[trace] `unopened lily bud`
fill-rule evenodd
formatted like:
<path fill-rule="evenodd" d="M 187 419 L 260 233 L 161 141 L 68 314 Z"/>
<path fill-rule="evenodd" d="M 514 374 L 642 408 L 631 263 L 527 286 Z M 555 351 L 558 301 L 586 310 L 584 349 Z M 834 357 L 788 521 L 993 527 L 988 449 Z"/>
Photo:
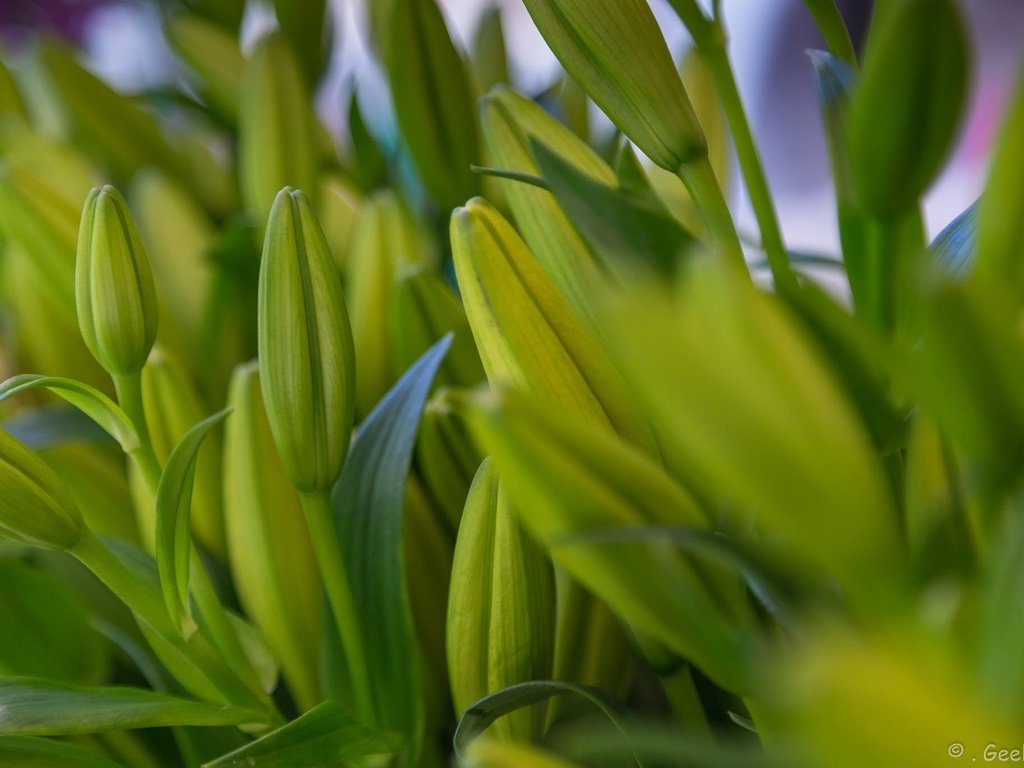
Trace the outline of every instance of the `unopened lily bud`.
<path fill-rule="evenodd" d="M 244 208 L 262 224 L 279 190 L 286 185 L 302 189 L 311 196 L 316 194 L 317 140 L 313 109 L 298 61 L 287 38 L 275 31 L 257 43 L 246 62 L 241 84 L 238 134 L 240 187 Z"/>
<path fill-rule="evenodd" d="M 232 578 L 246 614 L 265 636 L 268 644 L 281 662 L 282 670 L 300 706 L 306 710 L 319 701 L 317 670 L 321 633 L 321 582 L 311 542 L 304 522 L 300 499 L 284 470 L 267 421 L 257 367 L 251 363 L 236 367 L 228 395 L 233 414 L 226 424 L 223 473 L 225 522 Z"/>
<path fill-rule="evenodd" d="M 62 485 L 58 477 L 39 457 L 5 430 L 0 429 L 0 535 L 32 546 L 56 550 L 73 548 L 80 540 L 84 526 L 80 513 L 71 495 Z"/>
<path fill-rule="evenodd" d="M 554 586 L 551 567 L 543 553 L 523 531 L 488 459 L 481 465 L 469 493 L 456 542 L 448 607 L 447 636 L 449 671 L 454 706 L 459 713 L 489 693 L 516 683 L 550 678 L 554 640 Z M 518 740 L 531 739 L 533 711 L 525 709 L 511 714 L 493 726 L 495 733 Z"/>
<path fill-rule="evenodd" d="M 645 0 L 523 0 L 531 16 L 549 46 L 566 70 L 620 129 L 656 164 L 673 171 L 707 152 L 706 141 L 653 13 Z"/>
<path fill-rule="evenodd" d="M 76 302 L 81 334 L 94 357 L 111 375 L 130 375 L 138 372 L 144 365 L 155 340 L 158 310 L 154 283 L 148 259 L 138 231 L 125 200 L 117 190 L 108 185 L 90 192 L 83 211 L 79 233 L 76 266 Z"/>
<path fill-rule="evenodd" d="M 158 459 L 163 465 L 179 441 L 191 427 L 204 417 L 206 410 L 187 371 L 179 360 L 158 344 L 151 355 L 141 375 L 143 403 L 151 440 Z M 206 550 L 222 559 L 226 556 L 221 497 L 221 474 L 218 459 L 220 452 L 219 435 L 208 435 L 198 455 L 191 506 L 191 521 L 193 534 Z M 146 536 L 156 536 L 150 530 Z"/>
<path fill-rule="evenodd" d="M 347 453 L 354 416 L 355 392 L 355 356 L 345 299 L 326 239 L 307 199 L 300 191 L 286 187 L 277 196 L 268 221 L 259 278 L 258 301 L 258 343 L 261 380 L 272 433 L 289 476 L 299 491 L 323 490 L 331 487 L 339 475 Z"/>

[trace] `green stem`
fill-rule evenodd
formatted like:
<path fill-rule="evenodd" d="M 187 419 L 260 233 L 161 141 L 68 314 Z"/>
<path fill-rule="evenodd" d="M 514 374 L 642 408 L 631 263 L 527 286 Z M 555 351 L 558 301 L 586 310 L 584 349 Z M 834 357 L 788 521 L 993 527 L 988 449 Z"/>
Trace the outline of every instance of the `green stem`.
<path fill-rule="evenodd" d="M 692 0 L 672 0 L 672 4 L 690 31 L 711 77 L 729 127 L 754 211 L 761 233 L 761 238 L 777 288 L 781 291 L 796 289 L 796 277 L 791 269 L 774 205 L 760 157 L 738 89 L 732 67 L 727 54 L 725 34 L 720 19 L 707 19 Z"/>
<path fill-rule="evenodd" d="M 351 589 L 343 555 L 331 514 L 329 495 L 327 489 L 300 493 L 300 498 L 313 546 L 344 652 L 357 710 L 364 719 L 371 720 L 373 715 L 372 691 L 368 674 L 361 624 Z"/>
<path fill-rule="evenodd" d="M 703 154 L 694 159 L 683 164 L 677 172 L 699 209 L 716 253 L 725 261 L 735 267 L 742 273 L 749 276 L 741 244 L 729 208 L 719 184 L 715 176 L 707 154 Z"/>
<path fill-rule="evenodd" d="M 139 439 L 139 447 L 129 453 L 129 457 L 139 470 L 151 495 L 155 498 L 161 474 L 160 464 L 155 454 L 148 428 L 143 405 L 140 371 L 130 375 L 114 375 L 113 380 L 119 405 L 135 428 Z"/>

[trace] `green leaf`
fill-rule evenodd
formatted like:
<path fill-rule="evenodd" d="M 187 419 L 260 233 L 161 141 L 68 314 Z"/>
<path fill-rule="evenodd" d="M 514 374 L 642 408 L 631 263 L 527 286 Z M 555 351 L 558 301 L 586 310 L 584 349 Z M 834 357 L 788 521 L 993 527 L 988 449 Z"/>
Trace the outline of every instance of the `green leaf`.
<path fill-rule="evenodd" d="M 977 234 L 979 210 L 981 206 L 980 198 L 949 223 L 935 238 L 929 247 L 934 262 L 952 275 L 964 275 L 971 269 L 977 249 Z"/>
<path fill-rule="evenodd" d="M 7 768 L 53 768 L 58 765 L 62 768 L 125 768 L 121 764 L 113 761 L 93 750 L 49 739 L 26 736 L 0 736 L 0 763 Z"/>
<path fill-rule="evenodd" d="M 432 382 L 451 344 L 450 335 L 435 344 L 411 367 L 363 422 L 353 443 L 344 469 L 330 496 L 334 518 L 363 634 L 363 646 L 367 651 L 367 674 L 373 687 L 373 726 L 401 733 L 411 740 L 413 755 L 418 755 L 423 743 L 422 675 L 406 580 L 403 536 L 404 490 L 420 416 Z"/>
<path fill-rule="evenodd" d="M 261 721 L 261 716 L 230 706 L 209 704 L 141 689 L 122 687 L 91 688 L 68 685 L 32 678 L 0 678 L 0 734 L 71 736 L 141 728 L 187 725 L 204 726 L 237 725 Z"/>
<path fill-rule="evenodd" d="M 328 768 L 369 756 L 393 754 L 400 747 L 400 740 L 391 735 L 368 729 L 354 720 L 337 704 L 327 700 L 290 723 L 248 745 L 206 764 L 203 768 Z"/>
<path fill-rule="evenodd" d="M 870 36 L 861 81 L 852 98 L 849 119 L 851 169 L 860 205 L 880 218 L 896 217 L 910 210 L 933 180 L 952 145 L 966 98 L 969 57 L 967 36 L 954 0 L 900 0 L 879 6 Z"/>
<path fill-rule="evenodd" d="M 470 166 L 480 160 L 472 91 L 465 63 L 453 44 L 441 12 L 434 0 L 391 0 L 385 58 L 398 126 L 423 183 L 442 211 L 447 211 L 477 194 L 479 183 Z"/>
<path fill-rule="evenodd" d="M 188 592 L 189 582 L 189 565 L 192 549 L 190 531 L 191 503 L 199 450 L 208 433 L 229 415 L 229 409 L 223 409 L 196 424 L 184 434 L 169 456 L 161 474 L 156 497 L 156 557 L 162 590 L 170 617 L 178 630 L 184 632 L 186 627 L 192 623 Z"/>
<path fill-rule="evenodd" d="M 533 153 L 542 174 L 566 215 L 595 252 L 601 255 L 604 263 L 613 267 L 647 266 L 663 274 L 671 273 L 694 240 L 653 193 L 642 194 L 633 189 L 608 186 L 581 172 L 537 139 L 532 139 Z"/>
<path fill-rule="evenodd" d="M 90 617 L 79 594 L 52 572 L 18 559 L 0 559 L 0 614 L 3 618 L 4 631 L 0 633 L 0 676 L 34 676 L 82 684 L 100 683 L 110 671 L 110 645 L 90 627 Z"/>
<path fill-rule="evenodd" d="M 32 374 L 24 374 L 12 377 L 0 384 L 0 402 L 18 393 L 40 388 L 47 389 L 65 400 L 88 416 L 118 442 L 127 454 L 138 448 L 138 436 L 130 421 L 120 408 L 103 393 L 84 383 L 70 379 Z"/>
<path fill-rule="evenodd" d="M 460 717 L 453 738 L 453 746 L 457 757 L 464 757 L 467 747 L 493 723 L 499 718 L 523 708 L 559 695 L 570 694 L 581 697 L 598 708 L 628 743 L 630 738 L 624 723 L 615 710 L 606 700 L 603 693 L 599 690 L 562 681 L 531 681 L 507 687 L 481 699 L 466 709 Z M 637 766 L 643 765 L 634 753 L 634 761 Z"/>

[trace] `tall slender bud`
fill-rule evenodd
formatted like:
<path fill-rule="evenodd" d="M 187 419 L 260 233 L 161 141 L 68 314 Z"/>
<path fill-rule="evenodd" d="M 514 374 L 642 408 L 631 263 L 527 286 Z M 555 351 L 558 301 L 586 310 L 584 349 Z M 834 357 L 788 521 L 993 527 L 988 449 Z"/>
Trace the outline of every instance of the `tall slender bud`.
<path fill-rule="evenodd" d="M 268 220 L 259 279 L 258 300 L 258 344 L 261 376 L 267 412 L 274 438 L 289 476 L 300 492 L 330 489 L 341 470 L 347 453 L 354 414 L 355 379 L 354 348 L 344 296 L 326 239 L 304 194 L 287 187 L 278 194 Z"/>
<path fill-rule="evenodd" d="M 90 192 L 83 211 L 79 233 L 76 266 L 76 302 L 80 330 L 87 346 L 99 363 L 112 375 L 130 375 L 141 371 L 156 337 L 158 310 L 154 283 L 148 259 L 140 236 L 125 200 L 116 189 L 107 185 Z"/>

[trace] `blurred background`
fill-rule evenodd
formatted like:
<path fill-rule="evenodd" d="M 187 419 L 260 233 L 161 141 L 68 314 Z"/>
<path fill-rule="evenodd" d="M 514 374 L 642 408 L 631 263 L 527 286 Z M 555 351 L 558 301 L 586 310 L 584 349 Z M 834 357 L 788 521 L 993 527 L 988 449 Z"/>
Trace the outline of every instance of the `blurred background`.
<path fill-rule="evenodd" d="M 793 248 L 826 253 L 837 253 L 838 242 L 825 153 L 806 50 L 824 46 L 801 0 L 725 0 L 724 7 L 741 89 L 758 137 L 789 245 Z M 0 33 L 5 47 L 15 52 L 42 29 L 78 43 L 92 69 L 126 92 L 159 88 L 177 80 L 173 59 L 160 33 L 161 15 L 157 0 L 0 0 Z M 953 162 L 925 201 L 929 231 L 934 234 L 976 198 L 985 175 L 987 153 L 1019 65 L 1019 55 L 1024 46 L 1024 3 L 1019 0 L 964 0 L 961 4 L 971 30 L 977 60 L 971 106 Z M 340 136 L 354 77 L 360 78 L 359 99 L 371 128 L 385 140 L 391 130 L 390 100 L 363 35 L 367 0 L 333 0 L 337 13 L 335 57 L 316 97 L 324 122 Z M 440 0 L 456 40 L 470 41 L 483 14 L 498 7 L 504 24 L 514 85 L 529 95 L 541 93 L 558 78 L 558 66 L 518 0 Z M 673 52 L 680 56 L 688 46 L 688 35 L 664 0 L 651 0 Z M 873 3 L 869 0 L 844 0 L 839 3 L 855 38 L 862 42 Z M 243 44 L 253 41 L 272 20 L 271 10 L 252 1 L 242 28 Z M 743 190 L 734 184 L 733 201 L 741 227 L 754 232 L 753 219 Z M 610 131 L 610 125 L 592 109 L 593 131 Z"/>

